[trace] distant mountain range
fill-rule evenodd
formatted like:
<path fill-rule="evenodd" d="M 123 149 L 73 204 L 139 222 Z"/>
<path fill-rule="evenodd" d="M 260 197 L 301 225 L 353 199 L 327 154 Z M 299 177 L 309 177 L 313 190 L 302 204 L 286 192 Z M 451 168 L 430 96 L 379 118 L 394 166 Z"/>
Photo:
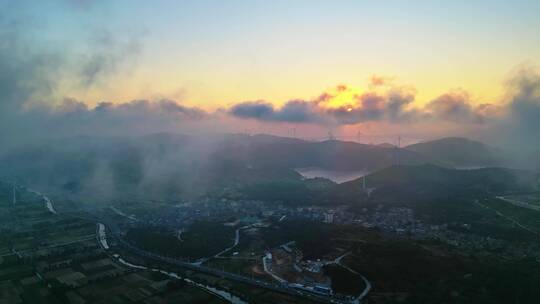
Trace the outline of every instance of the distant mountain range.
<path fill-rule="evenodd" d="M 333 140 L 314 142 L 264 135 L 257 135 L 238 138 L 227 143 L 224 149 L 219 152 L 224 155 L 246 161 L 253 166 L 265 168 L 283 167 L 290 168 L 315 167 L 334 170 L 376 170 L 400 162 L 411 164 L 421 164 L 426 162 L 426 157 L 416 152 L 403 149 L 398 149 Z"/>
<path fill-rule="evenodd" d="M 427 170 L 437 171 L 437 175 L 446 176 L 447 171 L 421 166 L 428 164 L 449 168 L 480 167 L 500 165 L 497 151 L 481 143 L 461 138 L 447 138 L 399 148 L 389 145 L 371 145 L 333 140 L 317 142 L 267 135 L 238 135 L 232 134 L 197 137 L 179 134 L 161 133 L 139 137 L 78 137 L 22 147 L 3 156 L 0 160 L 0 172 L 6 176 L 17 177 L 30 183 L 44 184 L 76 193 L 99 188 L 106 192 L 120 193 L 135 192 L 160 195 L 170 193 L 174 196 L 185 194 L 197 195 L 213 188 L 275 180 L 301 180 L 301 176 L 295 172 L 295 168 L 317 167 L 322 169 L 347 171 L 362 170 L 373 172 L 389 168 L 369 177 L 374 181 L 395 169 L 397 165 L 418 166 Z M 435 182 L 428 177 L 424 182 Z M 397 176 L 404 174 L 396 172 Z"/>
<path fill-rule="evenodd" d="M 316 167 L 337 170 L 376 170 L 398 164 L 416 165 L 428 163 L 454 168 L 484 167 L 501 165 L 502 159 L 498 151 L 482 143 L 462 138 L 446 138 L 412 145 L 401 148 L 389 144 L 369 145 L 351 142 L 332 140 L 317 142 L 311 142 L 302 140 L 265 135 L 244 136 L 240 135 L 231 135 L 220 152 L 231 157 L 236 157 L 247 161 L 252 165 L 264 167 L 285 167 L 289 168 L 308 167 Z"/>

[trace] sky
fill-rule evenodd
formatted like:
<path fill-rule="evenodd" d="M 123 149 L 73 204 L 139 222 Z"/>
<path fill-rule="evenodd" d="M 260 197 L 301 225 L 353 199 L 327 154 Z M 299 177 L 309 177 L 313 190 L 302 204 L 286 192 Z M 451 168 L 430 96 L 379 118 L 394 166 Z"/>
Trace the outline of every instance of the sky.
<path fill-rule="evenodd" d="M 230 131 L 248 129 L 288 132 L 295 127 L 302 128 L 306 136 L 325 136 L 328 130 L 347 135 L 378 133 L 392 134 L 407 133 L 416 139 L 444 134 L 467 133 L 473 124 L 475 130 L 486 129 L 484 122 L 509 112 L 516 93 L 515 84 L 526 75 L 530 81 L 537 76 L 535 68 L 540 64 L 540 1 L 521 1 L 318 1 L 314 0 L 272 1 L 120 1 L 79 0 L 19 1 L 0 0 L 0 21 L 3 26 L 4 70 L 20 71 L 7 63 L 20 62 L 19 66 L 39 62 L 39 69 L 32 66 L 29 79 L 22 74 L 16 85 L 40 82 L 15 102 L 28 112 L 29 105 L 57 107 L 62 110 L 84 107 L 86 111 L 94 111 L 106 102 L 110 109 L 133 106 L 133 101 L 148 101 L 153 109 L 165 112 L 163 100 L 172 101 L 190 115 L 219 117 Z"/>

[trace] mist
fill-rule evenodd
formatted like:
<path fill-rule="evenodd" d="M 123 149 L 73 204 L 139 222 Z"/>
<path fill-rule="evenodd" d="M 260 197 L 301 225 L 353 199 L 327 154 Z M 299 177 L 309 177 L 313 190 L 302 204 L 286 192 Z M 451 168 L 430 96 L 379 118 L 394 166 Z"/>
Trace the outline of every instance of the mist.
<path fill-rule="evenodd" d="M 466 91 L 442 92 L 439 96 L 422 107 L 415 106 L 415 90 L 393 84 L 378 78 L 360 95 L 355 95 L 348 104 L 330 108 L 328 104 L 335 94 L 349 89 L 341 84 L 332 92 L 323 92 L 314 98 L 292 99 L 278 107 L 268 100 L 240 101 L 216 110 L 209 110 L 183 105 L 181 100 L 163 99 L 156 100 L 104 101 L 91 105 L 76 96 L 67 96 L 63 93 L 66 86 L 90 89 L 100 86 L 113 86 L 116 79 L 129 76 L 131 66 L 136 64 L 138 54 L 144 49 L 144 35 L 122 38 L 116 37 L 106 29 L 91 31 L 88 40 L 88 48 L 82 55 L 67 47 L 54 46 L 39 38 L 37 29 L 27 22 L 1 14 L 0 19 L 0 151 L 3 174 L 47 187 L 63 189 L 83 197 L 91 193 L 106 200 L 126 193 L 136 196 L 157 193 L 180 193 L 187 196 L 202 193 L 221 179 L 231 179 L 234 174 L 241 176 L 248 170 L 268 170 L 263 166 L 253 168 L 253 154 L 249 147 L 254 142 L 234 133 L 269 133 L 308 138 L 312 137 L 325 138 L 329 129 L 334 133 L 347 132 L 357 127 L 365 132 L 367 124 L 377 135 L 396 137 L 404 133 L 408 137 L 424 140 L 449 136 L 464 136 L 483 141 L 504 151 L 507 164 L 523 168 L 538 167 L 540 116 L 540 76 L 533 68 L 525 67 L 510 76 L 505 86 L 506 92 L 502 101 L 475 105 Z M 258 172 L 259 177 L 265 178 L 269 175 Z"/>

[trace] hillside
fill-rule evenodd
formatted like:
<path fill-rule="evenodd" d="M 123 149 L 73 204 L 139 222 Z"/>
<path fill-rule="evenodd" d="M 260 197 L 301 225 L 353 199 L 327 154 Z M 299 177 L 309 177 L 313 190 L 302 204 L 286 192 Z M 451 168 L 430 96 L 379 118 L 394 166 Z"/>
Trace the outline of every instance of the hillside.
<path fill-rule="evenodd" d="M 433 165 L 422 165 L 418 166 L 394 166 L 386 168 L 366 176 L 367 186 L 376 188 L 373 196 L 400 199 L 411 197 L 421 197 L 428 198 L 454 196 L 471 196 L 489 194 L 499 194 L 530 189 L 534 181 L 534 175 L 528 172 L 501 168 L 488 168 L 465 170 L 449 169 Z M 340 185 L 346 189 L 354 188 L 358 189 L 362 187 L 362 178 Z"/>
<path fill-rule="evenodd" d="M 459 168 L 474 168 L 501 165 L 501 161 L 500 152 L 480 142 L 470 140 L 465 138 L 451 137 L 415 144 L 405 147 L 404 149 L 418 153 L 433 161 L 438 162 L 447 166 Z"/>

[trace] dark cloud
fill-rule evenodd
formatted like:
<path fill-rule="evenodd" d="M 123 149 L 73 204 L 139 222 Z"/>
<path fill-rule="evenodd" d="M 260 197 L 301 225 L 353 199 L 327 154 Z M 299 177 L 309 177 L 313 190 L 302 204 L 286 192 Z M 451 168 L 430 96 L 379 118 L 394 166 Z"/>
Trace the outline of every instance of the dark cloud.
<path fill-rule="evenodd" d="M 393 122 L 405 122 L 413 120 L 418 114 L 416 110 L 411 110 L 407 109 L 414 99 L 414 95 L 408 93 L 404 91 L 393 90 L 387 94 L 379 94 L 372 91 L 356 97 L 352 100 L 350 105 L 345 105 L 335 108 L 330 108 L 325 106 L 325 102 L 331 100 L 334 96 L 328 93 L 324 93 L 314 100 L 309 101 L 303 100 L 293 100 L 286 102 L 281 108 L 276 108 L 270 103 L 262 101 L 240 103 L 231 107 L 228 113 L 235 117 L 246 119 L 255 119 L 265 121 L 269 121 L 299 123 L 309 123 L 327 125 L 341 125 L 354 124 L 363 122 L 387 120 Z M 346 90 L 346 86 L 340 90 Z"/>
<path fill-rule="evenodd" d="M 181 105 L 171 100 L 150 101 L 146 100 L 135 100 L 127 103 L 115 104 L 107 102 L 101 102 L 93 108 L 88 108 L 84 103 L 71 99 L 67 99 L 59 105 L 53 108 L 35 108 L 22 114 L 28 119 L 32 118 L 33 124 L 40 124 L 42 128 L 47 129 L 66 136 L 73 135 L 103 134 L 116 135 L 144 134 L 167 131 L 172 132 L 179 129 L 184 123 L 200 121 L 208 118 L 208 114 L 200 109 Z"/>
<path fill-rule="evenodd" d="M 123 57 L 134 56 L 138 47 L 133 42 L 125 41 L 118 42 L 114 37 L 106 34 L 96 37 L 96 47 L 88 50 L 88 62 L 85 56 L 78 61 L 82 67 L 83 73 L 64 74 L 73 70 L 68 59 L 73 54 L 67 54 L 62 50 L 47 47 L 46 43 L 41 44 L 27 24 L 7 18 L 0 14 L 0 79 L 0 151 L 16 145 L 57 137 L 66 137 L 84 134 L 98 134 L 102 136 L 114 134 L 140 134 L 164 131 L 173 131 L 188 122 L 195 122 L 207 119 L 209 114 L 197 108 L 184 106 L 172 100 L 160 100 L 156 101 L 140 100 L 117 104 L 103 102 L 93 107 L 73 98 L 66 98 L 58 103 L 56 95 L 62 77 L 68 77 L 86 86 L 91 86 L 119 72 L 122 65 L 131 60 Z"/>
<path fill-rule="evenodd" d="M 537 122 L 539 126 L 540 124 L 539 116 L 540 112 L 540 76 L 533 71 L 533 70 L 521 70 L 517 75 L 508 82 L 509 90 L 512 94 L 509 106 L 511 116 L 517 118 L 521 121 L 528 123 L 532 121 Z"/>
<path fill-rule="evenodd" d="M 263 120 L 271 120 L 274 113 L 274 108 L 272 104 L 262 101 L 256 101 L 252 102 L 243 102 L 235 105 L 230 108 L 229 112 L 234 116 L 241 118 L 251 118 Z"/>
<path fill-rule="evenodd" d="M 249 102 L 245 102 L 237 104 L 231 107 L 228 112 L 235 117 L 247 119 L 255 119 L 265 121 L 290 122 L 301 123 L 323 123 L 322 118 L 318 112 L 319 110 L 316 102 L 309 102 L 302 100 L 293 100 L 288 102 L 280 108 L 276 109 L 272 104 L 263 101 Z"/>
<path fill-rule="evenodd" d="M 347 85 L 341 84 L 336 87 L 336 88 L 338 92 L 343 92 L 347 90 L 348 89 Z"/>
<path fill-rule="evenodd" d="M 469 95 L 465 92 L 461 91 L 445 93 L 432 101 L 427 105 L 426 109 L 437 118 L 444 121 L 449 121 L 459 123 L 480 123 L 484 121 L 484 117 L 474 108 L 470 101 Z M 484 108 L 487 105 L 483 105 Z"/>
<path fill-rule="evenodd" d="M 315 101 L 316 102 L 324 102 L 329 100 L 334 97 L 333 96 L 329 93 L 325 92 L 321 94 Z"/>
<path fill-rule="evenodd" d="M 497 122 L 494 128 L 494 140 L 498 141 L 502 144 L 517 150 L 526 151 L 538 154 L 540 151 L 540 75 L 530 68 L 521 70 L 513 76 L 507 84 L 508 98 L 509 100 L 504 115 Z M 540 160 L 537 155 L 537 159 Z"/>
<path fill-rule="evenodd" d="M 369 84 L 372 86 L 383 86 L 387 84 L 388 84 L 391 79 L 392 78 L 376 75 L 372 75 L 369 80 Z"/>
<path fill-rule="evenodd" d="M 463 91 L 454 91 L 443 94 L 430 102 L 423 108 L 414 107 L 415 93 L 412 89 L 396 87 L 389 87 L 386 91 L 376 90 L 368 91 L 353 98 L 350 103 L 335 107 L 328 106 L 329 102 L 341 92 L 345 91 L 348 87 L 342 86 L 337 88 L 338 94 L 325 92 L 312 100 L 293 100 L 286 103 L 281 107 L 274 107 L 271 103 L 263 101 L 239 103 L 230 108 L 229 114 L 235 117 L 245 119 L 254 119 L 264 121 L 319 124 L 329 126 L 356 124 L 366 122 L 374 122 L 381 121 L 395 124 L 408 123 L 436 123 L 441 122 L 459 124 L 483 124 L 494 120 L 502 111 L 501 107 L 489 103 L 485 103 L 475 106 L 467 92 Z M 528 81 L 522 85 L 527 92 L 532 91 L 533 84 Z"/>
<path fill-rule="evenodd" d="M 25 131 L 33 127 L 32 121 L 25 121 L 21 119 L 21 112 L 26 108 L 32 106 L 42 99 L 48 98 L 56 89 L 58 76 L 64 64 L 62 53 L 50 49 L 36 42 L 36 37 L 29 32 L 25 23 L 10 18 L 0 12 L 0 148 L 6 147 L 11 143 L 22 138 Z"/>
<path fill-rule="evenodd" d="M 282 107 L 277 111 L 275 111 L 275 118 L 280 121 L 295 122 L 303 122 L 320 123 L 324 123 L 324 117 L 321 116 L 320 110 L 316 103 L 312 102 L 308 102 L 303 100 L 293 100 L 288 102 Z"/>
<path fill-rule="evenodd" d="M 85 87 L 106 84 L 115 76 L 129 71 L 142 47 L 140 34 L 117 38 L 105 25 L 91 25 L 88 31 L 85 48 L 58 47 L 44 39 L 35 24 L 23 18 L 21 14 L 7 14 L 21 8 L 16 5 L 0 12 L 0 150 L 4 150 L 16 145 L 41 140 L 45 141 L 50 138 L 83 134 L 130 134 L 165 131 L 171 131 L 189 121 L 200 121 L 206 119 L 208 114 L 199 109 L 181 105 L 171 100 L 162 100 L 154 101 L 140 100 L 117 104 L 103 102 L 92 108 L 83 102 L 73 98 L 64 98 L 60 89 L 61 85 L 79 85 Z M 82 6 L 90 5 L 90 2 L 81 1 Z"/>
<path fill-rule="evenodd" d="M 405 92 L 392 91 L 389 95 L 386 105 L 388 120 L 396 122 L 410 122 L 416 119 L 420 118 L 419 111 L 413 109 L 409 110 L 405 109 L 414 101 L 414 94 Z"/>
<path fill-rule="evenodd" d="M 124 71 L 132 66 L 132 62 L 136 59 L 142 48 L 141 39 L 141 35 L 135 35 L 125 38 L 120 38 L 113 35 L 107 31 L 97 31 L 92 33 L 93 36 L 88 40 L 91 45 L 90 54 L 83 55 L 81 60 L 79 76 L 81 86 L 88 87 L 105 82 L 109 76 L 114 75 L 119 71 Z"/>
<path fill-rule="evenodd" d="M 39 46 L 31 47 L 28 45 L 27 41 L 34 38 L 26 32 L 24 24 L 8 19 L 1 15 L 0 16 L 0 104 L 1 114 L 8 114 L 31 100 L 36 96 L 49 96 L 56 86 L 56 78 L 63 63 L 60 54 Z"/>

